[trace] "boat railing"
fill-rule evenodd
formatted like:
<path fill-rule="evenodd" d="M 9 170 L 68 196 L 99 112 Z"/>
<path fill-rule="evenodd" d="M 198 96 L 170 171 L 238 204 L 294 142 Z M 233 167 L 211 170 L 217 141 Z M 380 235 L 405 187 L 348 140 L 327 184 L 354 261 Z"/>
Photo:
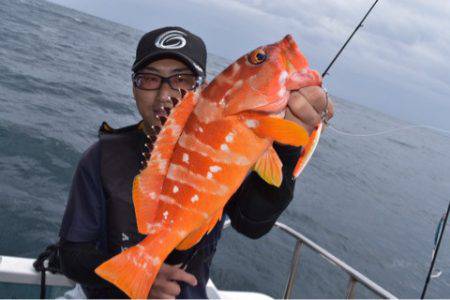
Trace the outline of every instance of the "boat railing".
<path fill-rule="evenodd" d="M 349 277 L 345 298 L 354 298 L 355 287 L 358 282 L 382 298 L 391 299 L 398 299 L 395 296 L 371 280 L 303 235 L 290 227 L 280 222 L 276 222 L 275 227 L 280 229 L 291 237 L 296 238 L 296 244 L 293 253 L 289 274 L 283 296 L 284 300 L 291 298 L 292 292 L 298 271 L 300 260 L 300 253 L 303 245 L 308 247 L 320 255 L 333 265 L 345 271 Z M 40 273 L 36 272 L 32 265 L 35 259 L 6 256 L 0 256 L 0 282 L 6 283 L 33 284 L 37 285 L 41 284 L 41 277 Z M 69 287 L 75 284 L 63 275 L 46 272 L 46 286 L 64 286 Z M 230 226 L 230 221 L 226 220 L 224 229 Z"/>
<path fill-rule="evenodd" d="M 333 265 L 343 270 L 349 277 L 347 287 L 345 293 L 345 297 L 348 299 L 354 299 L 355 287 L 358 282 L 380 297 L 387 299 L 396 299 L 398 298 L 344 262 L 297 231 L 281 222 L 276 222 L 274 227 L 275 227 L 286 233 L 291 237 L 296 239 L 296 242 L 291 262 L 289 274 L 283 294 L 283 299 L 290 299 L 292 295 L 292 291 L 294 286 L 300 262 L 300 255 L 302 246 L 305 245 L 325 259 Z M 230 226 L 231 222 L 227 220 L 224 225 L 224 229 Z"/>

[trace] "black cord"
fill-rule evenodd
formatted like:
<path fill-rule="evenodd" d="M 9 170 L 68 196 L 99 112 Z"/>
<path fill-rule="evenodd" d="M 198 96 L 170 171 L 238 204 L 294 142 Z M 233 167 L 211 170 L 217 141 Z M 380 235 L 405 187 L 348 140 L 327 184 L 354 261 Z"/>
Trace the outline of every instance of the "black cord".
<path fill-rule="evenodd" d="M 46 299 L 46 269 L 44 268 L 41 272 L 41 276 L 40 293 L 40 299 Z"/>
<path fill-rule="evenodd" d="M 450 201 L 449 203 L 443 225 L 437 244 L 436 249 L 433 256 L 432 261 L 430 265 L 426 280 L 424 285 L 420 299 L 424 299 L 430 280 L 433 269 L 441 243 L 445 230 L 449 215 L 450 211 Z"/>
<path fill-rule="evenodd" d="M 33 264 L 34 269 L 38 272 L 41 272 L 40 295 L 40 299 L 46 299 L 46 272 L 47 270 L 53 273 L 59 272 L 58 257 L 59 243 L 48 246 L 45 251 L 41 253 Z M 48 267 L 45 267 L 45 261 L 48 260 Z"/>

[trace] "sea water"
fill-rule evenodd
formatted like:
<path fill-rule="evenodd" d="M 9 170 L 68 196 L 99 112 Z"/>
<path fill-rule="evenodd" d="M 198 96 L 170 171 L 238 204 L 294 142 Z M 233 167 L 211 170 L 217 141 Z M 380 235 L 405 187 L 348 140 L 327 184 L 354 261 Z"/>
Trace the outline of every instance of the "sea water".
<path fill-rule="evenodd" d="M 96 140 L 98 128 L 102 121 L 107 121 L 116 128 L 137 122 L 139 118 L 131 93 L 130 70 L 137 42 L 143 33 L 135 29 L 42 1 L 11 1 L 0 2 L 0 255 L 35 257 L 49 244 L 56 241 L 74 170 L 83 151 Z M 411 298 L 419 297 L 430 263 L 435 227 L 450 200 L 450 137 L 428 129 L 418 128 L 369 137 L 341 135 L 330 129 L 326 130 L 312 161 L 297 181 L 294 199 L 279 220 L 299 231 L 397 296 Z M 276 228 L 259 240 L 250 240 L 227 228 L 219 245 L 212 269 L 212 278 L 219 288 L 263 292 L 275 297 L 281 297 L 288 274 L 294 242 Z M 340 298 L 345 296 L 347 275 L 304 246 L 301 253 L 300 269 L 293 296 L 313 298 Z M 373 133 L 410 125 L 404 122 L 345 100 L 334 97 L 337 111 L 331 123 L 340 130 L 357 134 Z M 443 272 L 440 278 L 431 281 L 428 296 L 444 298 L 450 296 L 450 237 L 447 231 L 436 264 Z M 0 297 L 38 297 L 38 289 L 0 284 Z M 208 62 L 209 80 L 230 62 L 211 54 Z M 375 297 L 359 284 L 356 289 L 357 297 Z"/>

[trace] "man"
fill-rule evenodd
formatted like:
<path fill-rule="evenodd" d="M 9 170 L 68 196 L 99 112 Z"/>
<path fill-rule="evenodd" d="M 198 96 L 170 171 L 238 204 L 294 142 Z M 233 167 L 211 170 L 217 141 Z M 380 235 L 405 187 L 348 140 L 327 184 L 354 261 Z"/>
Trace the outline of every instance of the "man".
<path fill-rule="evenodd" d="M 91 298 L 106 298 L 127 297 L 121 291 L 96 275 L 93 270 L 104 261 L 141 241 L 145 237 L 138 233 L 131 194 L 132 180 L 143 166 L 151 147 L 151 143 L 175 101 L 181 101 L 181 90 L 195 90 L 205 79 L 206 47 L 200 38 L 180 27 L 166 27 L 149 32 L 142 37 L 137 47 L 136 60 L 132 67 L 133 93 L 138 110 L 143 120 L 135 125 L 115 130 L 103 123 L 99 140 L 84 153 L 75 174 L 60 233 L 61 241 L 61 263 L 64 274 L 81 284 L 86 295 Z M 257 238 L 268 232 L 293 197 L 294 183 L 290 176 L 300 153 L 300 148 L 276 144 L 274 147 L 283 163 L 284 180 L 279 188 L 268 185 L 254 173 L 250 174 L 226 206 L 225 211 L 236 230 L 252 238 Z M 149 298 L 206 298 L 205 287 L 209 277 L 209 268 L 223 224 L 223 218 L 212 231 L 191 249 L 184 251 L 174 250 L 162 266 L 149 294 Z M 328 101 L 322 89 L 317 87 L 308 87 L 290 95 L 288 118 L 299 123 L 310 131 L 320 122 L 323 110 L 328 111 L 327 119 L 332 116 L 332 103 Z"/>

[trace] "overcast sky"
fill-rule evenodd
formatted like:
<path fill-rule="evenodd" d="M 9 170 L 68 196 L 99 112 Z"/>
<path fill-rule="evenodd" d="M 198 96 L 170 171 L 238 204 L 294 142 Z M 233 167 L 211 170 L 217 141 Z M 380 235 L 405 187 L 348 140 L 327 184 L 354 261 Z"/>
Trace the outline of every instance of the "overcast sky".
<path fill-rule="evenodd" d="M 328 90 L 336 96 L 371 107 L 416 124 L 426 124 L 450 130 L 450 0 L 381 0 L 339 59 L 324 82 Z M 53 2 L 136 28 L 146 31 L 162 26 L 173 25 L 183 26 L 204 39 L 209 52 L 233 60 L 257 46 L 277 41 L 288 33 L 293 34 L 312 67 L 322 72 L 371 5 L 374 0 L 285 0 L 281 1 L 265 0 L 183 0 L 50 0 Z"/>

